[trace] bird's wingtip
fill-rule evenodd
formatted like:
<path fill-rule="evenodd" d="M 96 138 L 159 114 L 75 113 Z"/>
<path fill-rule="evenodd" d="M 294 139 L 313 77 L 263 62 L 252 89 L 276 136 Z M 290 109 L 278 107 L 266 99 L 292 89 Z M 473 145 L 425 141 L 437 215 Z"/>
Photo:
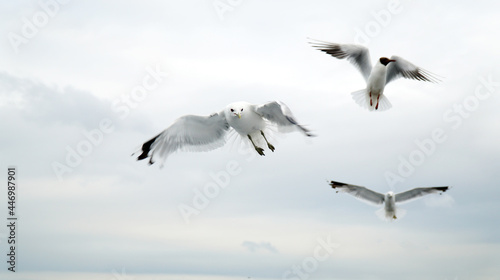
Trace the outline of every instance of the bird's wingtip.
<path fill-rule="evenodd" d="M 436 187 L 436 189 L 440 191 L 445 192 L 451 187 L 449 186 L 439 186 L 441 187 Z"/>
<path fill-rule="evenodd" d="M 344 183 L 331 180 L 330 179 L 329 183 L 332 188 L 342 187 L 343 186 L 348 185 Z"/>
<path fill-rule="evenodd" d="M 159 134 L 143 144 L 141 148 L 141 152 L 143 152 L 137 157 L 137 161 L 143 160 L 149 157 L 150 157 L 149 164 L 151 165 L 155 162 L 152 160 L 153 154 L 149 155 L 149 152 L 153 149 L 153 145 L 154 143 L 158 138 L 161 134 Z M 136 153 L 132 154 L 135 155 Z"/>
<path fill-rule="evenodd" d="M 143 152 L 142 154 L 137 157 L 137 161 L 143 160 L 147 158 L 148 156 L 147 152 Z"/>

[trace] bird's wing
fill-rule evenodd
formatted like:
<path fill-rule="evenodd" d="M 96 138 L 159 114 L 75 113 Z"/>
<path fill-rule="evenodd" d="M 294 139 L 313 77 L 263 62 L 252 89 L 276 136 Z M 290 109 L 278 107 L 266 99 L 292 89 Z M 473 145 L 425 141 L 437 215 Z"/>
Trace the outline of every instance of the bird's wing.
<path fill-rule="evenodd" d="M 386 80 L 386 84 L 401 77 L 408 79 L 412 79 L 422 81 L 426 81 L 436 83 L 440 81 L 435 74 L 432 73 L 415 65 L 408 61 L 398 56 L 392 56 L 390 60 L 395 60 L 394 62 L 390 62 L 387 66 Z"/>
<path fill-rule="evenodd" d="M 358 198 L 370 203 L 378 205 L 383 203 L 385 198 L 383 194 L 373 191 L 364 187 L 355 185 L 338 182 L 334 181 L 330 181 L 330 185 L 335 189 L 344 192 L 346 192 Z"/>
<path fill-rule="evenodd" d="M 313 46 L 319 50 L 331 55 L 336 58 L 341 59 L 346 59 L 352 63 L 362 74 L 367 82 L 372 69 L 372 67 L 370 60 L 369 50 L 365 47 L 360 45 L 348 44 L 338 44 L 315 40 L 314 42 L 310 42 Z"/>
<path fill-rule="evenodd" d="M 395 201 L 396 203 L 407 202 L 425 195 L 433 193 L 441 193 L 446 191 L 450 187 L 446 186 L 438 186 L 438 187 L 416 188 L 400 193 L 396 194 L 395 197 Z"/>
<path fill-rule="evenodd" d="M 314 136 L 309 130 L 302 126 L 298 124 L 293 115 L 290 109 L 283 103 L 279 101 L 273 101 L 260 105 L 254 105 L 254 111 L 259 115 L 272 123 L 276 124 L 280 128 L 297 128 L 301 131 L 308 136 Z"/>
<path fill-rule="evenodd" d="M 209 116 L 203 116 L 187 115 L 179 118 L 170 126 L 158 135 L 143 144 L 141 149 L 141 153 L 136 160 L 142 160 L 149 157 L 149 163 L 153 164 L 159 159 L 165 160 L 170 154 L 178 150 L 193 151 L 208 151 L 225 145 L 225 134 L 229 129 L 229 125 L 225 119 L 224 112 L 216 113 Z"/>

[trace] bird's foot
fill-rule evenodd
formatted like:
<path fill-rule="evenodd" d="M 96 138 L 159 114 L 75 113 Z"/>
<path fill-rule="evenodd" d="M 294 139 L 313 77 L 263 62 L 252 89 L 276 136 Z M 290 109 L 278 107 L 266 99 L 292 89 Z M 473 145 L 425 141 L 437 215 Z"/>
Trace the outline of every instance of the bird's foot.
<path fill-rule="evenodd" d="M 396 215 L 393 215 L 393 219 L 397 219 Z"/>
<path fill-rule="evenodd" d="M 269 149 L 270 149 L 273 153 L 275 149 L 273 145 L 269 143 L 263 131 L 261 131 L 261 135 L 262 135 L 267 144 Z"/>
<path fill-rule="evenodd" d="M 275 148 L 272 144 L 268 143 L 268 148 L 273 152 L 274 152 Z"/>
<path fill-rule="evenodd" d="M 263 148 L 257 147 L 255 147 L 256 152 L 257 151 L 259 155 L 264 156 L 265 156 Z"/>

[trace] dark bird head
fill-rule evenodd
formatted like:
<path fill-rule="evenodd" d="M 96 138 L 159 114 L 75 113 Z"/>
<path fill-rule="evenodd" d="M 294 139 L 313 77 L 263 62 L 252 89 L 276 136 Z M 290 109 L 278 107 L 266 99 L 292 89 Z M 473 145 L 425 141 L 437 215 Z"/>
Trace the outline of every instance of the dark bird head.
<path fill-rule="evenodd" d="M 391 62 L 395 62 L 396 60 L 389 59 L 386 57 L 381 57 L 380 59 L 380 63 L 384 65 L 385 66 L 386 66 Z"/>

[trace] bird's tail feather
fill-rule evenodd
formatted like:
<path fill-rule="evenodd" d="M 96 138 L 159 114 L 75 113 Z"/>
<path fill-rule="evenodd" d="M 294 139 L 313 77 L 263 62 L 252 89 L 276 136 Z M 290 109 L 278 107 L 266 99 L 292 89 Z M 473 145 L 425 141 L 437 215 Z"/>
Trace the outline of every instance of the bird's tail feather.
<path fill-rule="evenodd" d="M 380 209 L 376 211 L 376 215 L 382 220 L 384 221 L 388 221 L 391 220 L 387 217 L 386 212 L 384 208 L 380 208 Z"/>
<path fill-rule="evenodd" d="M 362 89 L 351 93 L 353 100 L 360 106 L 370 111 L 384 111 L 390 109 L 392 106 L 388 99 L 382 94 L 379 99 L 379 102 L 378 109 L 376 109 L 375 110 L 377 101 L 375 96 L 372 97 L 372 105 L 370 105 L 370 98 L 369 93 L 366 89 Z"/>
<path fill-rule="evenodd" d="M 378 111 L 384 111 L 390 109 L 392 106 L 387 97 L 383 94 L 380 96 L 379 103 Z"/>
<path fill-rule="evenodd" d="M 406 215 L 406 210 L 398 207 L 397 206 L 396 211 L 390 212 L 387 211 L 383 208 L 380 209 L 376 211 L 376 215 L 382 220 L 387 221 L 393 221 L 398 220 L 402 218 Z"/>

